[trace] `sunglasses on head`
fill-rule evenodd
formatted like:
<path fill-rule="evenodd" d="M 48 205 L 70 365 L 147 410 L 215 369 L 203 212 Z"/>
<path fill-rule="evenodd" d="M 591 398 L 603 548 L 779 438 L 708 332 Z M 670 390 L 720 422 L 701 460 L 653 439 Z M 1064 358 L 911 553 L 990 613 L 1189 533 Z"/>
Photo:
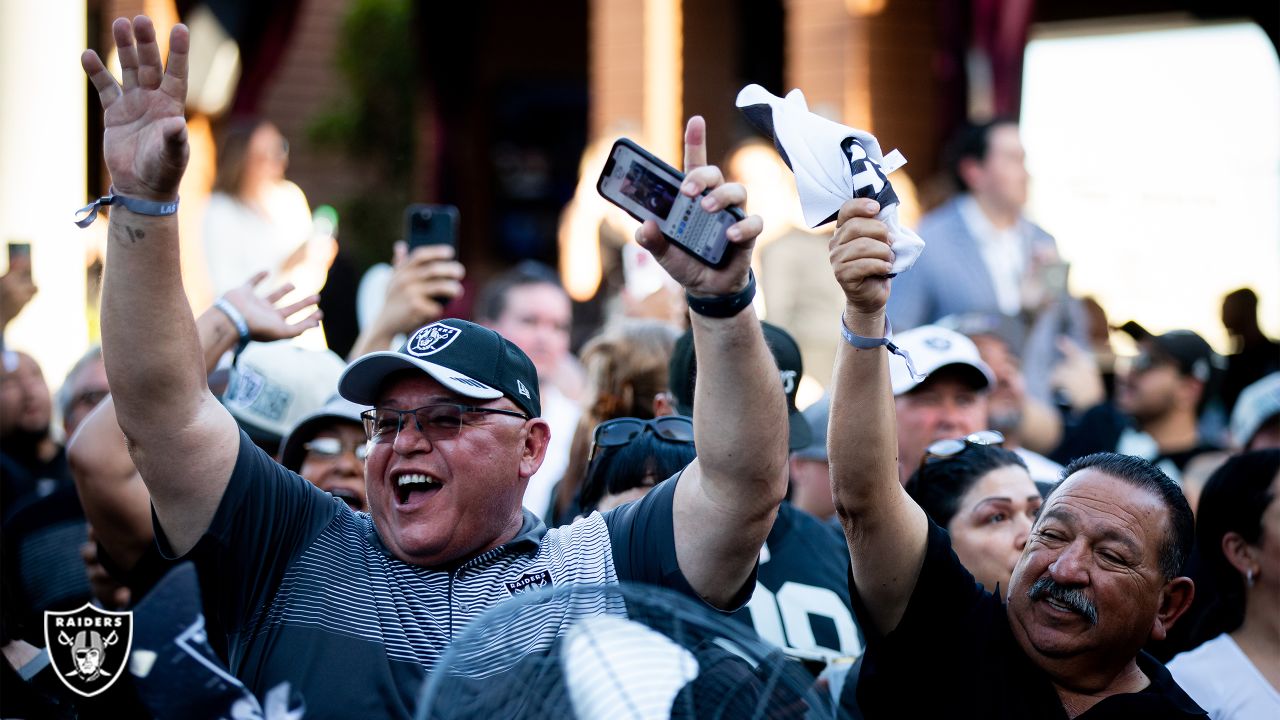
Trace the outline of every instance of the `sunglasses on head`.
<path fill-rule="evenodd" d="M 593 435 L 593 445 L 588 461 L 593 458 L 598 448 L 619 447 L 627 445 L 646 432 L 650 432 L 660 439 L 668 442 L 683 443 L 694 443 L 693 423 L 691 418 L 684 416 L 665 416 L 646 420 L 635 418 L 618 418 L 600 423 L 595 429 Z"/>
<path fill-rule="evenodd" d="M 926 451 L 924 460 L 925 464 L 938 460 L 954 457 L 960 454 L 971 446 L 979 446 L 1002 445 L 1005 439 L 1002 433 L 994 430 L 983 430 L 971 434 L 963 438 L 951 438 L 939 440 L 929 445 Z"/>

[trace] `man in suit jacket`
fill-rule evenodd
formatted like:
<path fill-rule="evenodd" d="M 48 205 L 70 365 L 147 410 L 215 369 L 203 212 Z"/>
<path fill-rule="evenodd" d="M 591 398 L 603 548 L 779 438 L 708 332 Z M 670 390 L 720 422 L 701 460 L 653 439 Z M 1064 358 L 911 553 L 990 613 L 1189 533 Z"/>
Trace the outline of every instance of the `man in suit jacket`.
<path fill-rule="evenodd" d="M 964 191 L 922 218 L 918 230 L 928 246 L 911 270 L 895 280 L 887 310 L 896 331 L 934 323 L 945 316 L 969 313 L 997 313 L 1018 318 L 1027 326 L 1027 344 L 1017 349 L 1027 370 L 1030 393 L 1048 401 L 1047 372 L 1054 359 L 1056 337 L 1064 332 L 1084 341 L 1084 315 L 1065 290 L 1065 266 L 1061 263 L 1054 238 L 1023 216 L 1029 178 L 1017 125 L 1009 119 L 1001 119 L 966 127 L 948 150 L 955 182 Z"/>

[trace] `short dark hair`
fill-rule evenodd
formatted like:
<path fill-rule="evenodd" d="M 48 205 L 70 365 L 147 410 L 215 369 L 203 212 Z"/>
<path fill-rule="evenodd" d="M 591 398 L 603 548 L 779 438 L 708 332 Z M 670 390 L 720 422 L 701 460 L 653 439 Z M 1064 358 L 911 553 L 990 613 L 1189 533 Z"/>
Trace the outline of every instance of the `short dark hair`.
<path fill-rule="evenodd" d="M 1182 575 L 1187 559 L 1190 555 L 1194 541 L 1194 516 L 1180 486 L 1155 465 L 1139 457 L 1108 452 L 1100 452 L 1077 458 L 1071 461 L 1062 474 L 1063 482 L 1059 482 L 1046 500 L 1052 498 L 1068 478 L 1085 469 L 1094 469 L 1100 472 L 1152 493 L 1163 502 L 1169 513 L 1169 532 L 1160 549 L 1159 566 L 1166 580 Z"/>
<path fill-rule="evenodd" d="M 980 123 L 967 123 L 951 138 L 944 151 L 944 162 L 958 191 L 966 192 L 970 190 L 959 171 L 963 160 L 972 159 L 981 162 L 986 158 L 989 148 L 990 134 L 994 128 L 1005 125 L 1017 126 L 1017 120 L 1011 117 L 1002 116 Z"/>
<path fill-rule="evenodd" d="M 652 476 L 657 484 L 678 472 L 695 459 L 696 451 L 693 443 L 679 443 L 662 440 L 651 432 L 645 432 L 624 446 L 598 448 L 594 457 L 589 465 L 578 496 L 579 511 L 584 514 L 592 512 L 606 494 L 618 494 L 642 485 L 646 477 Z"/>
<path fill-rule="evenodd" d="M 1210 476 L 1200 496 L 1196 533 L 1196 543 L 1204 570 L 1219 590 L 1215 611 L 1223 625 L 1224 633 L 1236 629 L 1243 620 L 1245 583 L 1239 571 L 1229 561 L 1222 551 L 1222 538 L 1229 532 L 1238 533 L 1248 544 L 1257 544 L 1262 534 L 1262 516 L 1269 505 L 1277 499 L 1271 487 L 1280 469 L 1280 449 L 1267 449 L 1240 454 L 1229 459 Z"/>
<path fill-rule="evenodd" d="M 995 445 L 967 444 L 964 450 L 951 457 L 934 459 L 921 464 L 907 481 L 906 490 L 934 523 L 945 529 L 958 511 L 960 500 L 982 477 L 994 470 L 1008 466 L 1027 468 L 1025 461 L 1014 452 Z"/>
<path fill-rule="evenodd" d="M 531 285 L 550 285 L 564 292 L 564 288 L 558 275 L 551 267 L 534 260 L 525 260 L 489 281 L 479 295 L 475 307 L 476 318 L 484 322 L 493 322 L 498 320 L 506 310 L 509 293 L 515 288 Z"/>

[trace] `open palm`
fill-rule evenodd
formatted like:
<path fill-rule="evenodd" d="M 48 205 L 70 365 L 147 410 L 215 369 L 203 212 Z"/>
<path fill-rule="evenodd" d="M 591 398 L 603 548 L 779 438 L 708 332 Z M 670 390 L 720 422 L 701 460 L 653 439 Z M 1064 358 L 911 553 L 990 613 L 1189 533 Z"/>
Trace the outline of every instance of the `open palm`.
<path fill-rule="evenodd" d="M 168 66 L 162 64 L 154 26 L 148 17 L 140 16 L 131 21 L 120 17 L 111 26 L 122 70 L 122 82 L 117 84 L 95 51 L 86 50 L 81 59 L 82 65 L 98 92 L 104 111 L 104 156 L 116 193 L 160 202 L 174 199 L 189 153 L 184 115 L 187 80 L 189 37 L 186 26 L 176 25 L 170 34 Z"/>

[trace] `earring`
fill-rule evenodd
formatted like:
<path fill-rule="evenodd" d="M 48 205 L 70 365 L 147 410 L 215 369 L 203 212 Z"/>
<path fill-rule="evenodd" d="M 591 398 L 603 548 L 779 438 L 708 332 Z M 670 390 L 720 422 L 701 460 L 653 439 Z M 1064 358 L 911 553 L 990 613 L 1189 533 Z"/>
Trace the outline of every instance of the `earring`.
<path fill-rule="evenodd" d="M 1247 588 L 1253 588 L 1255 583 L 1254 574 L 1254 570 L 1250 568 L 1246 570 L 1246 584 Z"/>

